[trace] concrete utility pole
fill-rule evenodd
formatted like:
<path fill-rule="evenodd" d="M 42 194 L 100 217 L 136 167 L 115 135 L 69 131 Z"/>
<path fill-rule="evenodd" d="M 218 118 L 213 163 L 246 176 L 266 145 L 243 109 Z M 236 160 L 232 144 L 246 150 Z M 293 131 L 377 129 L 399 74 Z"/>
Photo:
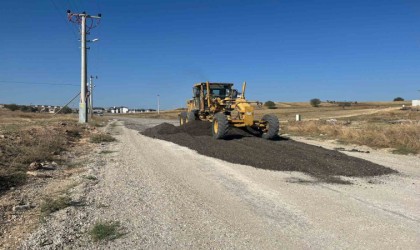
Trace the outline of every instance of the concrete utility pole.
<path fill-rule="evenodd" d="M 158 116 L 160 113 L 160 102 L 159 98 L 160 100 L 160 96 L 158 93 L 157 98 L 157 108 Z"/>
<path fill-rule="evenodd" d="M 83 14 L 79 17 L 81 17 L 81 96 L 79 106 L 79 121 L 80 123 L 84 123 L 88 122 L 87 111 L 86 98 L 86 94 L 87 72 L 87 68 L 86 47 L 86 14 Z"/>
<path fill-rule="evenodd" d="M 100 19 L 102 14 L 98 14 L 98 16 L 93 16 L 86 14 L 86 12 L 80 13 L 82 14 L 72 13 L 69 9 L 67 12 L 69 20 L 76 23 L 80 24 L 81 42 L 81 90 L 79 108 L 79 123 L 84 123 L 88 122 L 87 107 L 88 109 L 87 102 L 87 60 L 86 49 L 87 51 L 86 42 L 87 42 L 86 37 L 87 32 L 86 27 L 86 18 Z M 89 29 L 93 28 L 91 26 Z"/>
<path fill-rule="evenodd" d="M 93 76 L 90 76 L 89 87 L 89 109 L 90 117 L 92 120 L 93 114 L 93 81 L 92 83 Z"/>

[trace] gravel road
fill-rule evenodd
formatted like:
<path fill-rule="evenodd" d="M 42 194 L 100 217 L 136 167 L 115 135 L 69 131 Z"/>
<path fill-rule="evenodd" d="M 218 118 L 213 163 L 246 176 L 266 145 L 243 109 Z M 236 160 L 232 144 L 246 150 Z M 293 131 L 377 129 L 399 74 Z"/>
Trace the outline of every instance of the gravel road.
<path fill-rule="evenodd" d="M 85 182 L 71 190 L 72 198 L 85 200 L 86 206 L 70 207 L 56 213 L 24 242 L 22 249 L 50 249 L 63 248 L 86 249 L 209 249 L 285 249 L 295 248 L 332 249 L 350 248 L 379 249 L 417 249 L 420 244 L 420 165 L 409 157 L 389 164 L 376 158 L 371 160 L 400 172 L 400 174 L 359 178 L 355 177 L 344 177 L 354 185 L 341 185 L 314 181 L 314 177 L 300 172 L 266 170 L 239 164 L 231 163 L 199 154 L 191 149 L 170 142 L 141 135 L 137 132 L 156 125 L 164 121 L 145 119 L 124 119 L 124 121 L 115 121 L 107 128 L 119 141 L 102 147 L 93 157 L 87 173 L 96 176 L 98 180 L 93 183 Z M 125 235 L 113 241 L 92 243 L 87 233 L 96 221 L 120 221 Z M 126 129 L 124 123 L 137 129 Z M 100 154 L 106 149 L 109 154 Z"/>

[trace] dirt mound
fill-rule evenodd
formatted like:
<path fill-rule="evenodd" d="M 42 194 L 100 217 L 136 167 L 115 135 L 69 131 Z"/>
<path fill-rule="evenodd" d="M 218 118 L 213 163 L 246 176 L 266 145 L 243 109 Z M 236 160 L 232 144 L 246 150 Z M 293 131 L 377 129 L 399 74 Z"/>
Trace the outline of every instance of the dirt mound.
<path fill-rule="evenodd" d="M 307 173 L 323 181 L 339 183 L 348 183 L 341 180 L 335 176 L 350 176 L 357 177 L 374 176 L 395 173 L 397 172 L 393 170 L 358 158 L 351 157 L 340 152 L 329 150 L 319 147 L 280 138 L 270 141 L 253 136 L 243 130 L 236 128 L 232 128 L 228 136 L 225 140 L 216 140 L 211 137 L 211 124 L 208 122 L 197 122 L 199 121 L 176 127 L 168 123 L 164 123 L 146 130 L 141 134 L 151 137 L 169 141 L 194 150 L 201 154 L 234 163 L 242 164 L 264 169 L 282 171 L 298 171 Z"/>

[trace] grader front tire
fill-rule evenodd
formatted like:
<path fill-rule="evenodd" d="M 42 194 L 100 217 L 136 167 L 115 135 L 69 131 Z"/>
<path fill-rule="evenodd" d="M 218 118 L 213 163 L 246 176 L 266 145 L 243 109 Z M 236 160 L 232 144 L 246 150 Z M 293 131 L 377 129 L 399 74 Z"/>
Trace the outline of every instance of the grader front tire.
<path fill-rule="evenodd" d="M 212 124 L 212 132 L 213 138 L 218 139 L 224 139 L 229 129 L 229 122 L 226 116 L 222 113 L 218 113 L 214 116 Z"/>
<path fill-rule="evenodd" d="M 277 117 L 273 115 L 269 115 L 269 114 L 263 116 L 262 121 L 266 122 L 266 127 L 263 132 L 262 134 L 262 138 L 267 139 L 273 139 L 278 136 L 279 130 L 279 121 Z"/>
<path fill-rule="evenodd" d="M 188 112 L 186 115 L 186 123 L 194 122 L 196 119 L 195 113 L 193 112 Z"/>
<path fill-rule="evenodd" d="M 179 122 L 180 126 L 184 125 L 186 123 L 187 113 L 188 112 L 181 112 L 179 116 Z"/>

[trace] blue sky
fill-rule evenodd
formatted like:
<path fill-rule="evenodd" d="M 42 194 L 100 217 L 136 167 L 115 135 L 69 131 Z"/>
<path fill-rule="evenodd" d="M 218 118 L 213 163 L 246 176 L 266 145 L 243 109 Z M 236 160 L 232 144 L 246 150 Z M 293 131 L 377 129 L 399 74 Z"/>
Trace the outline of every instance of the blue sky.
<path fill-rule="evenodd" d="M 3 0 L 1 5 L 0 68 L 0 103 L 37 104 L 63 105 L 80 91 L 80 55 L 77 26 L 66 21 L 66 10 L 70 8 L 74 12 L 86 11 L 90 14 L 102 13 L 103 17 L 99 26 L 91 31 L 89 39 L 100 38 L 99 42 L 90 45 L 88 74 L 100 76 L 95 83 L 95 106 L 125 105 L 134 108 L 155 108 L 157 93 L 161 98 L 161 104 L 164 109 L 182 107 L 191 94 L 191 84 L 202 81 L 214 81 L 233 82 L 239 86 L 245 79 L 248 83 L 247 98 L 262 101 L 309 101 L 312 97 L 324 100 L 387 101 L 399 96 L 408 100 L 420 98 L 420 30 L 420 1 L 410 0 L 367 0 L 339 1 L 335 0 L 203 1 L 181 1 L 135 0 L 125 1 L 77 0 L 21 1 Z M 54 83 L 71 85 L 28 84 L 30 83 Z M 71 105 L 78 106 L 77 100 Z"/>

